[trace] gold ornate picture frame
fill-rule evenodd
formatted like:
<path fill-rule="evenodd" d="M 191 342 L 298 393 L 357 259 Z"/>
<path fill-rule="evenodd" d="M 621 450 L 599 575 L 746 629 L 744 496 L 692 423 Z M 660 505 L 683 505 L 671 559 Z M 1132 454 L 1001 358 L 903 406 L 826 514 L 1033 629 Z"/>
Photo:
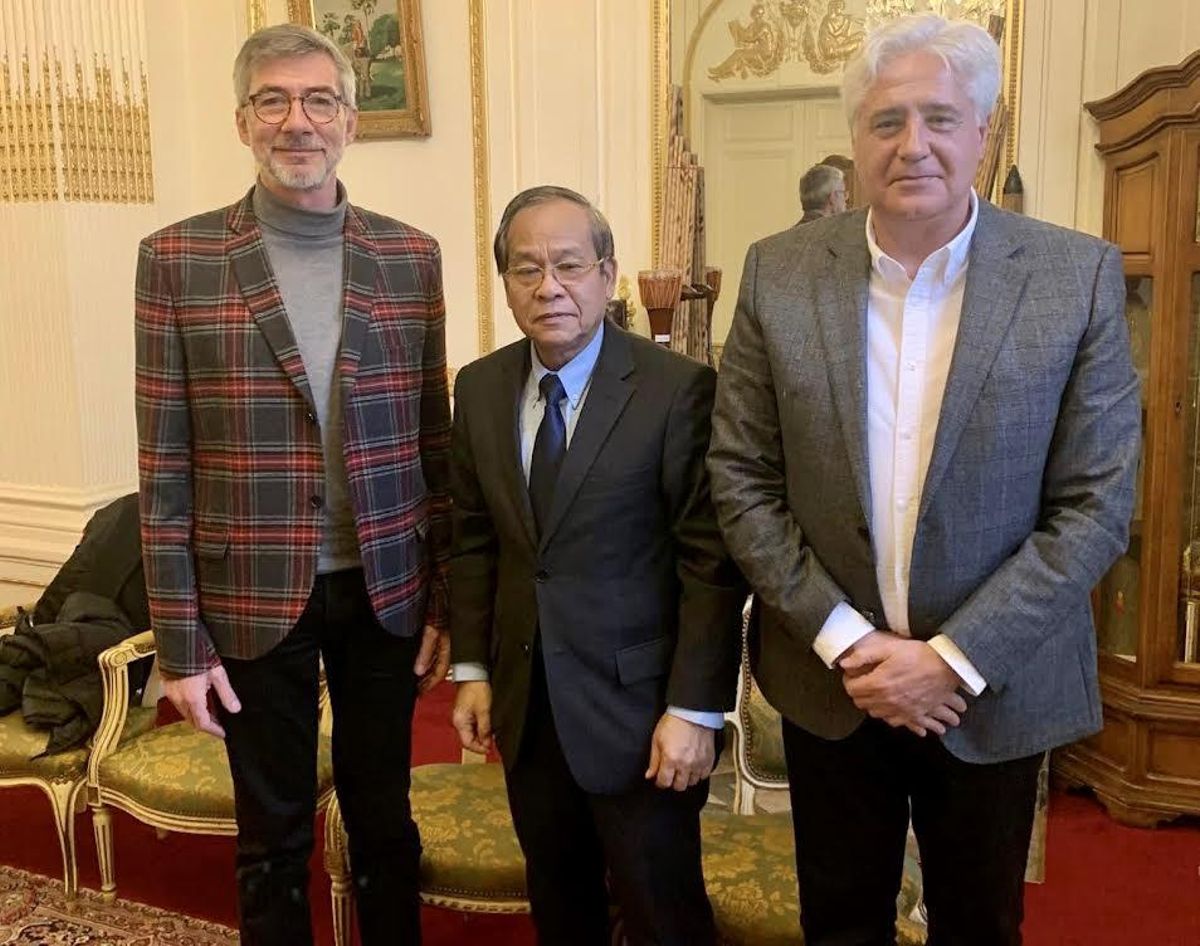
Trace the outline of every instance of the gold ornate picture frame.
<path fill-rule="evenodd" d="M 421 24 L 420 0 L 288 0 L 288 20 L 311 27 L 328 36 L 343 50 L 354 66 L 358 85 L 358 139 L 386 139 L 428 137 L 432 131 L 427 102 L 426 73 Z"/>

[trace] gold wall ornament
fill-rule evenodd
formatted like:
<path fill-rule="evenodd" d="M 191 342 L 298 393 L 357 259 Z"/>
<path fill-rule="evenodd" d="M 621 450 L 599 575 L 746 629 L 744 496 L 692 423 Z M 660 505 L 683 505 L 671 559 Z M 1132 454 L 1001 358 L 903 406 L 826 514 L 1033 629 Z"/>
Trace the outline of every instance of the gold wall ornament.
<path fill-rule="evenodd" d="M 480 356 L 490 353 L 494 347 L 493 279 L 490 260 L 490 239 L 491 223 L 489 146 L 487 114 L 486 61 L 485 57 L 483 0 L 470 0 L 468 10 L 474 198 L 474 223 L 475 233 L 478 349 Z"/>
<path fill-rule="evenodd" d="M 803 62 L 813 72 L 821 76 L 836 71 L 859 49 L 865 34 L 865 18 L 846 11 L 846 0 L 827 0 L 822 10 L 815 0 L 762 0 L 751 5 L 748 21 L 730 20 L 727 25 L 735 48 L 723 61 L 708 70 L 708 77 L 716 82 L 732 78 L 767 77 L 777 72 L 786 62 Z"/>
<path fill-rule="evenodd" d="M 82 13 L 67 5 L 38 6 L 17 17 L 7 8 L 6 55 L 0 59 L 0 202 L 79 202 L 146 203 L 154 201 L 147 84 L 141 34 L 141 0 L 74 0 L 90 7 Z M 12 0 L 0 0 L 0 7 L 10 6 Z"/>

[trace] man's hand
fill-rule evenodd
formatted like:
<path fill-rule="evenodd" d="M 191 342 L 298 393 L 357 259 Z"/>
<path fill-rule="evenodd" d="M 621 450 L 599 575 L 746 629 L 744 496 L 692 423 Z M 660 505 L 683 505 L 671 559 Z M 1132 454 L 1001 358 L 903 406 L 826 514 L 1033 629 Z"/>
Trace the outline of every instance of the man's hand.
<path fill-rule="evenodd" d="M 845 672 L 843 681 L 846 691 L 859 709 L 894 726 L 904 726 L 921 737 L 930 732 L 944 736 L 947 727 L 959 726 L 960 716 L 967 708 L 966 701 L 956 692 L 962 681 L 949 665 L 925 642 L 906 639 L 890 633 L 877 631 L 864 636 L 839 659 L 838 665 Z"/>
<path fill-rule="evenodd" d="M 709 776 L 715 763 L 715 731 L 664 712 L 652 736 L 650 764 L 644 776 L 648 780 L 653 779 L 659 788 L 673 788 L 677 791 L 683 791 Z"/>
<path fill-rule="evenodd" d="M 458 684 L 452 718 L 454 726 L 458 733 L 462 745 L 465 749 L 483 754 L 487 752 L 493 743 L 490 715 L 490 710 L 492 697 L 490 683 L 486 681 L 471 681 Z"/>
<path fill-rule="evenodd" d="M 445 678 L 450 664 L 450 644 L 448 631 L 441 631 L 427 624 L 424 629 L 422 641 L 413 669 L 414 673 L 419 677 L 418 693 L 425 694 Z"/>
<path fill-rule="evenodd" d="M 191 676 L 172 678 L 164 676 L 162 681 L 164 694 L 183 718 L 197 729 L 223 739 L 226 731 L 218 724 L 209 704 L 209 690 L 214 691 L 226 711 L 236 713 L 240 711 L 241 705 L 229 682 L 224 668 L 219 664 L 205 672 Z"/>

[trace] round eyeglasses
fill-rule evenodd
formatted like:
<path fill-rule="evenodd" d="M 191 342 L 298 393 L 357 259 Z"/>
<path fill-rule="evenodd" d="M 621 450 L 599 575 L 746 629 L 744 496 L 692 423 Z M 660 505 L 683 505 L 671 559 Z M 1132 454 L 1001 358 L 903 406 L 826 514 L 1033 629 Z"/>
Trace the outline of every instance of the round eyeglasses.
<path fill-rule="evenodd" d="M 605 257 L 593 261 L 565 260 L 549 265 L 548 269 L 555 280 L 563 287 L 579 283 L 595 268 L 611 258 Z M 502 273 L 502 276 L 512 283 L 525 288 L 534 288 L 544 281 L 547 267 L 536 264 L 528 263 L 512 267 Z"/>
<path fill-rule="evenodd" d="M 342 98 L 336 94 L 328 91 L 316 90 L 299 95 L 290 95 L 280 90 L 268 89 L 249 96 L 247 100 L 259 120 L 266 124 L 282 124 L 287 118 L 291 111 L 293 100 L 299 100 L 304 114 L 313 124 L 328 124 L 337 117 L 342 107 Z"/>

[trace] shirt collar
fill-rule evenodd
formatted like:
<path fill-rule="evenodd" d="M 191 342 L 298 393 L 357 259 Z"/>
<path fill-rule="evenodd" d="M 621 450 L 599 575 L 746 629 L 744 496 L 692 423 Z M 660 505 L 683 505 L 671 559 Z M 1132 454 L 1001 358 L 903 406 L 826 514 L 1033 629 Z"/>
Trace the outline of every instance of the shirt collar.
<path fill-rule="evenodd" d="M 931 254 L 921 265 L 932 265 L 934 278 L 943 285 L 953 283 L 966 268 L 970 246 L 978 219 L 978 197 L 973 187 L 969 193 L 971 211 L 966 225 L 946 244 Z M 873 210 L 868 210 L 865 227 L 867 243 L 873 270 L 886 279 L 902 276 L 908 282 L 907 274 L 903 266 L 883 251 L 876 242 L 873 224 Z"/>
<path fill-rule="evenodd" d="M 571 404 L 572 409 L 576 409 L 587 387 L 599 357 L 605 328 L 603 319 L 594 336 L 582 350 L 556 372 L 563 385 L 565 393 Z M 530 344 L 533 388 L 537 391 L 542 377 L 552 372 L 541 363 L 535 347 L 531 340 Z"/>

